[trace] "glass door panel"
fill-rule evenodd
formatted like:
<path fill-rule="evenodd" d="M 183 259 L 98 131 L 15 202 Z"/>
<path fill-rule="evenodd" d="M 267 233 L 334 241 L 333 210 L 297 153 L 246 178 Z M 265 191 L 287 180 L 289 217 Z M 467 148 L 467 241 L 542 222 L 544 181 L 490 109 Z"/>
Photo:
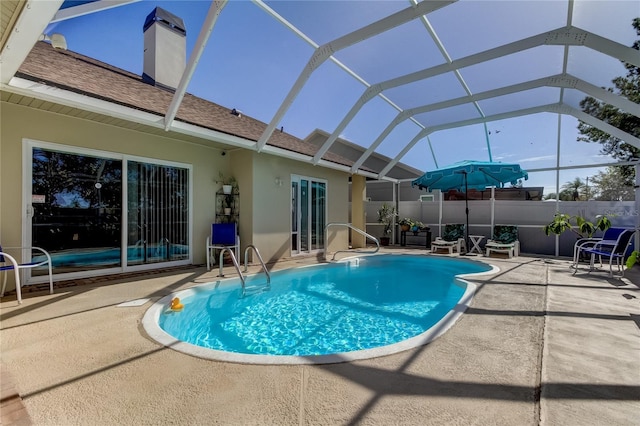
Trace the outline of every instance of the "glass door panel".
<path fill-rule="evenodd" d="M 311 210 L 311 230 L 312 250 L 319 250 L 324 248 L 324 235 L 326 222 L 325 213 L 326 209 L 325 190 L 326 184 L 319 182 L 313 182 L 312 185 Z"/>
<path fill-rule="evenodd" d="M 326 222 L 326 182 L 317 181 L 313 179 L 296 176 L 292 176 L 292 195 L 291 242 L 292 254 L 308 253 L 312 251 L 321 250 L 324 248 L 324 238 Z"/>
<path fill-rule="evenodd" d="M 133 161 L 129 161 L 127 181 L 128 189 L 128 231 L 127 264 L 132 265 L 184 260 L 189 258 L 189 201 L 188 197 L 189 181 L 189 170 L 182 168 Z"/>
<path fill-rule="evenodd" d="M 305 252 L 309 251 L 309 182 L 304 179 L 300 179 L 300 225 L 299 229 L 300 237 L 300 251 Z"/>
<path fill-rule="evenodd" d="M 298 216 L 299 208 L 299 197 L 298 193 L 299 187 L 299 183 L 292 180 L 291 195 L 292 199 L 291 200 L 291 246 L 292 254 L 296 254 L 299 253 L 299 214 Z"/>
<path fill-rule="evenodd" d="M 33 214 L 31 222 L 32 245 L 44 248 L 51 254 L 55 273 L 65 273 L 121 266 L 122 161 L 118 160 L 55 151 L 34 147 L 32 154 L 32 200 Z M 45 273 L 34 271 L 33 276 Z"/>

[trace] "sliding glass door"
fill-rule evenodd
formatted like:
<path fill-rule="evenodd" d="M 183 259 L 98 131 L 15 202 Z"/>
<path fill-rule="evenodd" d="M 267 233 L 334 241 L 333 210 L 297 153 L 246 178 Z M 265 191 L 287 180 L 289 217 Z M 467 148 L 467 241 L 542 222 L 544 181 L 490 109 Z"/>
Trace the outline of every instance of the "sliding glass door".
<path fill-rule="evenodd" d="M 30 157 L 31 173 L 31 184 L 27 191 L 31 201 L 27 216 L 31 245 L 45 248 L 52 256 L 55 274 L 72 274 L 76 276 L 86 276 L 88 271 L 107 270 L 115 272 L 142 265 L 166 262 L 185 262 L 190 260 L 190 168 L 174 164 L 158 164 L 108 153 L 71 148 L 63 150 L 49 144 L 31 143 Z"/>
<path fill-rule="evenodd" d="M 292 254 L 308 253 L 324 249 L 324 236 L 326 221 L 326 181 L 305 177 L 293 175 L 291 189 L 292 193 L 291 208 L 292 213 L 291 232 L 291 246 Z"/>

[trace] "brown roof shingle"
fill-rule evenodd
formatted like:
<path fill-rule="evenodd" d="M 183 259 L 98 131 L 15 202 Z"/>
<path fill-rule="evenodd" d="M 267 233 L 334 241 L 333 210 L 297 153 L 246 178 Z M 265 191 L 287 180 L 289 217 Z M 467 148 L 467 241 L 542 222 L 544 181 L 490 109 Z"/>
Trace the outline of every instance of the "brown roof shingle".
<path fill-rule="evenodd" d="M 70 51 L 55 50 L 47 42 L 37 42 L 19 69 L 16 76 L 114 103 L 161 116 L 165 115 L 173 96 L 173 92 L 145 83 L 140 76 L 86 56 Z M 176 119 L 187 123 L 254 141 L 258 140 L 266 127 L 265 123 L 245 115 L 240 117 L 232 114 L 230 109 L 187 93 L 184 97 L 177 113 Z M 288 133 L 275 131 L 267 143 L 272 146 L 311 156 L 315 155 L 317 148 Z M 354 162 L 328 151 L 322 159 L 350 167 Z"/>

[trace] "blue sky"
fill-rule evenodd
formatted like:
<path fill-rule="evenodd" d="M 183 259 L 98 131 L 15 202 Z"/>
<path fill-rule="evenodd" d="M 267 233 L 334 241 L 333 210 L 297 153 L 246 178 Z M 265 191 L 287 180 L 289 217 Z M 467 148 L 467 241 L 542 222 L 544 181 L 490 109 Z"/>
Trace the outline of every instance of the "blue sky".
<path fill-rule="evenodd" d="M 251 1 L 231 0 L 222 12 L 189 87 L 189 92 L 230 108 L 235 108 L 266 123 L 270 121 L 313 52 L 313 48 Z M 566 25 L 568 3 L 563 0 L 543 1 L 462 1 L 429 14 L 427 18 L 453 60 Z M 47 33 L 62 33 L 70 50 L 84 54 L 138 74 L 142 73 L 143 35 L 142 28 L 145 18 L 157 5 L 182 18 L 187 29 L 187 56 L 191 52 L 210 5 L 209 1 L 141 1 L 128 5 L 52 24 Z M 416 20 L 338 52 L 335 56 L 368 83 L 372 84 L 443 63 L 443 56 L 421 22 Z M 302 138 L 317 128 L 331 133 L 364 91 L 365 85 L 328 60 L 311 77 L 280 124 L 288 132 Z M 410 5 L 404 1 L 276 1 L 265 3 L 318 44 L 325 43 Z M 557 114 L 543 113 L 487 123 L 493 161 L 518 162 L 527 170 L 555 166 L 558 120 Z M 541 46 L 525 52 L 462 69 L 461 74 L 473 93 L 560 73 L 564 51 L 561 46 Z M 433 133 L 416 144 L 401 161 L 422 170 L 429 170 L 465 159 L 489 160 L 484 125 L 478 124 Z M 630 20 L 639 14 L 637 1 L 586 1 L 576 0 L 573 16 L 574 25 L 607 37 L 628 47 L 636 39 Z M 404 109 L 462 96 L 465 92 L 452 72 L 383 92 L 393 102 Z M 595 85 L 609 87 L 613 78 L 626 72 L 617 60 L 587 48 L 573 47 L 569 51 L 568 72 Z M 343 138 L 368 147 L 399 112 L 379 97 L 367 103 L 342 133 Z M 561 166 L 603 163 L 610 160 L 599 155 L 599 145 L 576 142 L 578 121 L 569 115 L 561 118 Z M 483 113 L 489 115 L 558 101 L 559 88 L 540 88 L 521 94 L 502 97 L 480 103 Z M 405 121 L 394 129 L 378 148 L 380 152 L 393 158 L 420 130 L 414 123 Z M 477 110 L 470 104 L 416 116 L 419 121 L 431 125 L 478 116 Z M 531 173 L 527 186 L 545 186 L 545 193 L 555 190 L 555 176 L 553 172 Z M 579 169 L 561 173 L 560 183 L 593 175 L 597 169 Z M 576 107 L 585 94 L 574 90 L 565 90 L 565 100 Z M 432 156 L 429 140 L 437 161 Z"/>

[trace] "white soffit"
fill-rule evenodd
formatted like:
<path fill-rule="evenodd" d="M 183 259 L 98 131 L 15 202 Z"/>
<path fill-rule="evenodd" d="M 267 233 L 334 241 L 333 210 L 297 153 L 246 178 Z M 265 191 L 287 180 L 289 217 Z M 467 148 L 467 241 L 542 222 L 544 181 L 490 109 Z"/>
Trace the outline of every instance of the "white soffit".
<path fill-rule="evenodd" d="M 50 0 L 46 1 L 28 1 L 22 10 L 18 18 L 13 27 L 5 45 L 0 53 L 0 83 L 8 83 L 16 72 L 44 31 L 52 18 L 63 2 L 62 0 Z"/>

